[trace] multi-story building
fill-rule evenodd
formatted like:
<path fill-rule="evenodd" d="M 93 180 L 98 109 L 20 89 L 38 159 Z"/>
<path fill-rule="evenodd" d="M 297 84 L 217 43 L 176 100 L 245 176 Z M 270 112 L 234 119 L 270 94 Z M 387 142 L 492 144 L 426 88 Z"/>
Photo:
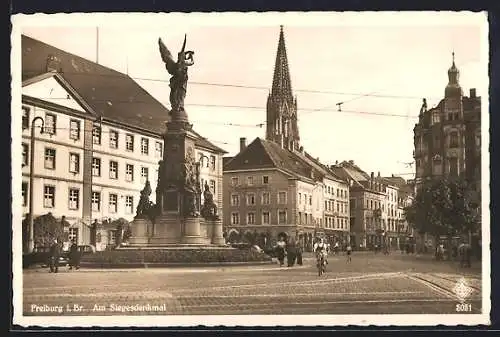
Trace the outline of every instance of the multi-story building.
<path fill-rule="evenodd" d="M 349 182 L 350 212 L 351 244 L 358 248 L 371 248 L 376 245 L 383 245 L 385 239 L 390 237 L 388 232 L 387 221 L 388 223 L 387 202 L 386 193 L 387 185 L 379 175 L 375 176 L 373 172 L 369 175 L 360 168 L 351 160 L 331 165 L 331 170 L 341 177 Z"/>
<path fill-rule="evenodd" d="M 429 109 L 424 101 L 419 116 L 419 121 L 414 128 L 414 155 L 416 163 L 416 182 L 418 186 L 423 179 L 447 176 L 465 178 L 471 186 L 471 192 L 475 192 L 478 202 L 480 206 L 481 176 L 481 98 L 476 95 L 476 89 L 470 89 L 469 97 L 463 96 L 463 91 L 459 83 L 459 71 L 455 64 L 454 55 L 452 65 L 448 71 L 449 82 L 445 89 L 445 96 L 436 107 Z"/>
<path fill-rule="evenodd" d="M 420 110 L 419 121 L 414 128 L 414 154 L 416 165 L 416 180 L 417 190 L 424 179 L 438 179 L 442 177 L 459 177 L 467 180 L 469 196 L 476 208 L 478 214 L 481 214 L 481 97 L 477 96 L 476 89 L 470 89 L 469 97 L 464 96 L 459 80 L 460 70 L 456 67 L 453 53 L 452 65 L 448 71 L 448 83 L 445 89 L 444 97 L 435 108 L 428 109 L 425 101 Z M 477 242 L 480 237 L 480 225 L 477 232 L 472 234 Z"/>
<path fill-rule="evenodd" d="M 104 249 L 115 240 L 115 228 L 105 228 L 112 220 L 122 218 L 130 222 L 135 215 L 140 192 L 149 180 L 152 190 L 151 200 L 155 201 L 155 191 L 158 173 L 158 163 L 163 157 L 163 135 L 166 130 L 165 123 L 168 119 L 168 110 L 128 76 L 26 36 L 22 36 L 22 123 L 23 179 L 22 188 L 24 217 L 29 213 L 29 176 L 33 174 L 33 218 L 50 212 L 57 220 L 65 217 L 70 240 L 74 239 L 80 244 L 95 244 L 97 249 Z M 213 193 L 215 201 L 222 211 L 222 155 L 226 152 L 200 136 L 196 142 L 197 157 L 200 161 L 202 183 L 208 182 Z M 35 120 L 34 139 L 34 149 L 30 149 L 31 137 L 31 125 Z M 34 162 L 29 163 L 30 151 L 34 151 Z M 100 228 L 97 233 L 91 233 L 94 227 Z"/>
<path fill-rule="evenodd" d="M 247 146 L 244 138 L 240 139 L 240 152 L 234 157 L 225 159 L 224 170 L 224 224 L 227 237 L 230 241 L 239 240 L 244 236 L 261 244 L 266 244 L 270 240 L 276 240 L 279 236 L 297 238 L 306 248 L 311 248 L 314 237 L 318 235 L 348 239 L 349 227 L 348 212 L 349 199 L 347 182 L 338 177 L 318 160 L 307 153 L 300 144 L 297 110 L 297 99 L 293 97 L 283 30 L 281 26 L 271 92 L 267 101 L 267 120 L 266 139 L 257 138 Z"/>

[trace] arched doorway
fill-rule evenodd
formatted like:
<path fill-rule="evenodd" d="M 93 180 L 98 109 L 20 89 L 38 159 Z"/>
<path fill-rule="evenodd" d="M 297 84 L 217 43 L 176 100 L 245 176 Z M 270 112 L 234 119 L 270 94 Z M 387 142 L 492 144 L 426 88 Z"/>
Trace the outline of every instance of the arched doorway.
<path fill-rule="evenodd" d="M 228 234 L 228 241 L 231 243 L 237 243 L 239 241 L 240 235 L 238 231 L 234 229 L 231 229 Z"/>

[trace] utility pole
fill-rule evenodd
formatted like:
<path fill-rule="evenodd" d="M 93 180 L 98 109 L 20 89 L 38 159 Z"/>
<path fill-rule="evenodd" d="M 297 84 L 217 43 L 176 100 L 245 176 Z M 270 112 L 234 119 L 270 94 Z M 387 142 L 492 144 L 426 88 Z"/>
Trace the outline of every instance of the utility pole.
<path fill-rule="evenodd" d="M 35 142 L 35 124 L 37 120 L 40 120 L 42 124 L 40 133 L 42 134 L 44 130 L 44 121 L 42 117 L 38 116 L 32 119 L 31 126 L 30 153 L 30 165 L 29 200 L 29 229 L 28 246 L 27 248 L 29 253 L 33 252 L 34 246 L 34 210 L 33 212 L 34 207 L 33 203 L 34 191 L 33 184 L 34 186 L 34 158 L 35 148 L 34 150 Z"/>

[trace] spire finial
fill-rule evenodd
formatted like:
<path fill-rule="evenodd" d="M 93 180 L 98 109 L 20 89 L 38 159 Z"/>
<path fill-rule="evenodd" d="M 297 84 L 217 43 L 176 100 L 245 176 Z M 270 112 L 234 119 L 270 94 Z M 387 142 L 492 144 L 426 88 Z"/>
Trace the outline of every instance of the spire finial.
<path fill-rule="evenodd" d="M 452 60 L 454 64 L 455 61 L 455 54 L 453 50 L 452 55 Z"/>
<path fill-rule="evenodd" d="M 283 32 L 283 25 L 280 25 L 280 31 Z"/>

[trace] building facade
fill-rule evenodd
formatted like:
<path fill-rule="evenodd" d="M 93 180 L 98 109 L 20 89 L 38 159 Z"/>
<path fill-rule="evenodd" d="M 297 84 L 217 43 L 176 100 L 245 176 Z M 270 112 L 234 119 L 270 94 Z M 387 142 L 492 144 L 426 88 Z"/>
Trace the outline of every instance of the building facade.
<path fill-rule="evenodd" d="M 448 83 L 445 89 L 445 95 L 436 107 L 429 109 L 424 101 L 419 116 L 419 121 L 414 128 L 414 155 L 416 163 L 416 182 L 418 186 L 423 179 L 447 176 L 465 178 L 469 183 L 478 200 L 480 200 L 481 176 L 481 97 L 477 96 L 476 89 L 470 89 L 469 97 L 465 96 L 459 82 L 459 71 L 455 64 L 454 55 L 452 65 L 448 71 Z"/>
<path fill-rule="evenodd" d="M 468 97 L 464 95 L 463 90 L 459 82 L 460 70 L 456 67 L 453 53 L 452 65 L 448 71 L 448 83 L 445 89 L 444 97 L 435 108 L 428 109 L 425 99 L 420 111 L 419 121 L 414 128 L 414 155 L 416 167 L 416 190 L 425 179 L 439 179 L 443 177 L 464 179 L 468 185 L 469 197 L 479 216 L 481 212 L 481 97 L 477 95 L 476 89 L 470 89 Z M 478 226 L 477 231 L 471 234 L 474 242 L 479 242 L 481 235 L 481 226 Z"/>
<path fill-rule="evenodd" d="M 23 181 L 22 186 L 24 218 L 29 212 L 29 180 L 33 173 L 33 218 L 50 213 L 57 219 L 65 218 L 69 240 L 75 240 L 80 244 L 93 244 L 98 251 L 115 244 L 117 234 L 111 223 L 116 219 L 133 220 L 142 190 L 148 180 L 152 189 L 151 199 L 154 203 L 158 172 L 158 163 L 163 157 L 163 136 L 169 111 L 128 76 L 28 37 L 22 36 L 23 57 L 22 120 Z M 199 136 L 196 145 L 196 155 L 200 162 L 202 184 L 207 181 L 222 214 L 222 155 L 226 152 Z M 31 126 L 35 119 L 34 148 L 31 149 Z M 30 153 L 34 149 L 34 159 L 30 164 Z"/>

